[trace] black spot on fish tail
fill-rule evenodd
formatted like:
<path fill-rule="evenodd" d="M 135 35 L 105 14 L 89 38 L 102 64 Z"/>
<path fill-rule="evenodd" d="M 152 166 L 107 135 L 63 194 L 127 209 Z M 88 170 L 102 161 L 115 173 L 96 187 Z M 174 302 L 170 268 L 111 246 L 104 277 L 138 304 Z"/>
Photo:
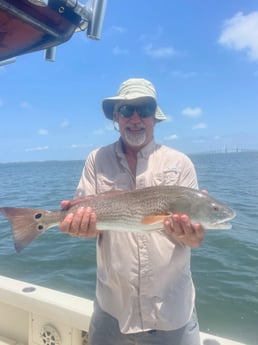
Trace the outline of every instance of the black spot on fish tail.
<path fill-rule="evenodd" d="M 38 223 L 37 228 L 37 230 L 40 232 L 44 232 L 42 231 L 46 230 L 43 224 Z M 38 220 L 42 218 L 43 214 L 41 213 L 36 213 L 35 215 L 35 219 Z"/>
<path fill-rule="evenodd" d="M 35 219 L 40 219 L 42 217 L 42 213 L 36 213 L 35 215 Z"/>

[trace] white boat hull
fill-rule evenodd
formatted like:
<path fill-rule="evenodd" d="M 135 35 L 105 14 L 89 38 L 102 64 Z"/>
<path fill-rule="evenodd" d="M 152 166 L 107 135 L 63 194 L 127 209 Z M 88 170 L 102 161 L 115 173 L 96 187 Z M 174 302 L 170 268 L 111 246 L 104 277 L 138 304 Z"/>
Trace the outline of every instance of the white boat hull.
<path fill-rule="evenodd" d="M 88 345 L 87 339 L 89 324 L 93 308 L 93 303 L 92 301 L 69 294 L 1 276 L 0 277 L 0 345 Z M 204 333 L 201 332 L 202 345 L 248 345 L 242 343 Z"/>

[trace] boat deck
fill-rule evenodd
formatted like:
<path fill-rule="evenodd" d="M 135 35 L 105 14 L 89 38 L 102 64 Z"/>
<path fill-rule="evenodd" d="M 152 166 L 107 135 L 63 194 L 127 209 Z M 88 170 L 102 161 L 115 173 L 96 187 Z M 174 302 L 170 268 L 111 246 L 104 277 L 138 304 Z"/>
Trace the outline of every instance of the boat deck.
<path fill-rule="evenodd" d="M 89 300 L 58 291 L 1 276 L 0 277 L 0 345 L 78 345 L 88 345 L 87 339 L 88 329 L 93 307 L 93 302 Z M 239 342 L 201 332 L 202 345 L 248 345 Z"/>

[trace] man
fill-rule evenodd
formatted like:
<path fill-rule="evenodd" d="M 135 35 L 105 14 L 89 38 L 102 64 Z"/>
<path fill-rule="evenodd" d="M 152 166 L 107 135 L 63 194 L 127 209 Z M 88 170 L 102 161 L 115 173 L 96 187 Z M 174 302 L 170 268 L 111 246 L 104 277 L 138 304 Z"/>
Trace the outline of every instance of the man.
<path fill-rule="evenodd" d="M 81 208 L 74 214 L 68 214 L 61 226 L 61 230 L 73 236 L 86 237 L 97 237 L 97 276 L 96 299 L 90 329 L 90 345 L 129 345 L 133 344 L 144 345 L 150 344 L 175 345 L 200 345 L 198 322 L 194 311 L 195 293 L 190 270 L 190 249 L 199 246 L 204 236 L 204 228 L 199 224 L 191 224 L 188 216 L 176 214 L 164 221 L 164 228 L 159 231 L 153 231 L 145 233 L 126 233 L 111 231 L 99 232 L 96 225 L 97 216 L 91 208 Z M 121 84 L 117 96 L 103 99 L 103 110 L 106 117 L 114 122 L 114 127 L 120 131 L 120 137 L 117 142 L 93 151 L 87 159 L 76 193 L 77 197 L 106 192 L 111 190 L 132 189 L 160 185 L 177 185 L 198 188 L 194 166 L 188 157 L 181 153 L 165 146 L 156 144 L 154 140 L 154 128 L 157 123 L 164 120 L 165 116 L 157 103 L 156 92 L 152 83 L 144 79 L 130 79 Z M 68 203 L 63 201 L 62 206 L 66 207 Z"/>

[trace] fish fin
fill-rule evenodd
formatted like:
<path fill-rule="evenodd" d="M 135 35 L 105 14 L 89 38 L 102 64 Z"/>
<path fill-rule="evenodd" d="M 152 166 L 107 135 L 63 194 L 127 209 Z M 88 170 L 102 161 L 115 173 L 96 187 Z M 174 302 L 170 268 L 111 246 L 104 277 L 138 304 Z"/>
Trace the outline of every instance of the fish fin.
<path fill-rule="evenodd" d="M 9 220 L 12 226 L 14 244 L 16 252 L 20 252 L 23 249 L 34 239 L 47 229 L 39 223 L 39 220 L 47 211 L 37 209 L 23 208 L 4 207 L 0 208 L 0 212 Z"/>
<path fill-rule="evenodd" d="M 142 218 L 141 223 L 145 225 L 149 225 L 158 223 L 162 223 L 165 219 L 169 217 L 169 215 L 167 214 L 160 214 L 158 215 L 152 215 L 146 216 Z"/>

